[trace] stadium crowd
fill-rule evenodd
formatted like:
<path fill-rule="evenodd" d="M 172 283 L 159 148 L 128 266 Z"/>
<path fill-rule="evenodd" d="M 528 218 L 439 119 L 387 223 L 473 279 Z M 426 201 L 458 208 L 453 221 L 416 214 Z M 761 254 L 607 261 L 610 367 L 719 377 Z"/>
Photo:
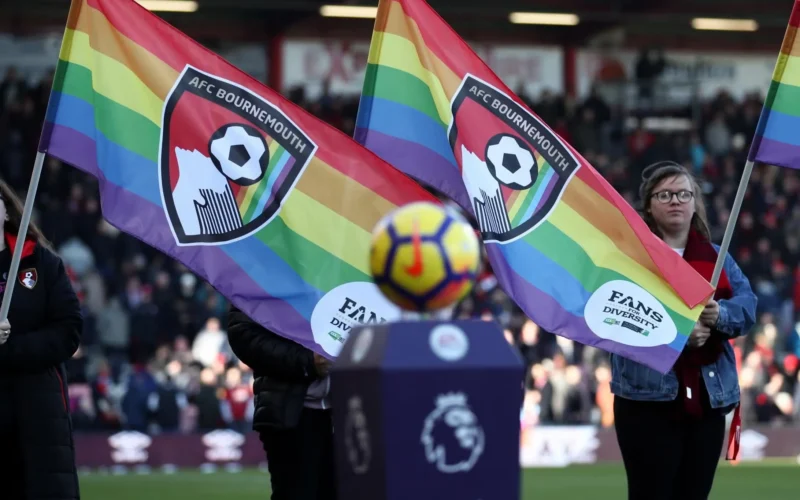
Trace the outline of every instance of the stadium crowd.
<path fill-rule="evenodd" d="M 151 432 L 189 432 L 227 427 L 245 431 L 252 413 L 251 371 L 232 356 L 225 337 L 226 299 L 184 267 L 102 220 L 96 180 L 52 158 L 47 159 L 37 195 L 35 218 L 67 264 L 82 303 L 85 320 L 83 344 L 68 366 L 71 406 L 77 431 L 130 429 Z M 736 340 L 745 422 L 775 425 L 800 423 L 800 210 L 800 178 L 796 171 L 767 166 L 755 167 L 731 248 L 758 295 L 760 321 L 750 336 Z M 522 96 L 536 112 L 595 166 L 631 203 L 635 203 L 640 171 L 651 162 L 670 159 L 685 163 L 701 176 L 716 242 L 720 241 L 761 107 L 759 95 L 737 100 L 724 92 L 702 105 L 701 119 L 688 131 L 663 132 L 627 126 L 626 114 L 595 92 L 578 103 L 546 91 L 540 97 Z M 522 412 L 523 421 L 532 424 L 613 424 L 608 354 L 544 331 L 524 316 L 497 286 L 488 266 L 473 294 L 458 307 L 457 315 L 499 321 L 529 367 L 528 388 Z M 0 82 L 0 176 L 25 196 L 53 76 L 32 85 L 10 70 Z M 327 95 L 309 102 L 300 90 L 293 90 L 287 97 L 352 136 L 359 101 Z"/>

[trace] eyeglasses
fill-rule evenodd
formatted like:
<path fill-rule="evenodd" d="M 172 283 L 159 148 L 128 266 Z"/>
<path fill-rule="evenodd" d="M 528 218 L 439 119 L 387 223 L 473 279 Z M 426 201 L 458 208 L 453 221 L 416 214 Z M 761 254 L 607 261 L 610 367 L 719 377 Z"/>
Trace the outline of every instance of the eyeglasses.
<path fill-rule="evenodd" d="M 688 190 L 681 190 L 676 192 L 665 190 L 653 194 L 652 196 L 661 203 L 665 204 L 671 202 L 674 195 L 681 204 L 686 203 L 692 200 L 694 193 Z"/>

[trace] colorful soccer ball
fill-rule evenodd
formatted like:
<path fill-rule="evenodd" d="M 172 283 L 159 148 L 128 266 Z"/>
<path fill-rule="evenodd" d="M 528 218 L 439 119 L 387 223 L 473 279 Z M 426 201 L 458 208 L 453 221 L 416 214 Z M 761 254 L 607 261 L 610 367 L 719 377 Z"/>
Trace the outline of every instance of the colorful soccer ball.
<path fill-rule="evenodd" d="M 419 312 L 432 312 L 446 308 L 461 300 L 473 287 L 480 265 L 480 244 L 472 227 L 460 216 L 439 205 L 427 202 L 415 202 L 399 208 L 386 216 L 378 223 L 373 231 L 370 255 L 370 268 L 375 282 L 387 298 L 405 310 Z"/>

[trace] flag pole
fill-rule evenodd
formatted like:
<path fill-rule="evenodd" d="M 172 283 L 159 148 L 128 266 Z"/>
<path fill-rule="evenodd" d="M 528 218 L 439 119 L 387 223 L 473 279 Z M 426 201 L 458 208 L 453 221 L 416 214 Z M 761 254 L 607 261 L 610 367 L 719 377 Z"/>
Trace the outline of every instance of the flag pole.
<path fill-rule="evenodd" d="M 0 308 L 0 320 L 5 320 L 7 319 L 14 287 L 17 280 L 18 270 L 33 208 L 34 201 L 38 186 L 44 161 L 46 154 L 42 152 L 37 152 L 34 164 L 33 171 L 18 231 L 17 238 L 8 274 L 7 284 Z"/>
<path fill-rule="evenodd" d="M 748 159 L 745 165 L 739 185 L 727 223 L 726 228 L 712 275 L 711 284 L 716 289 L 721 274 L 738 217 L 745 193 L 747 188 L 754 164 L 754 160 Z"/>

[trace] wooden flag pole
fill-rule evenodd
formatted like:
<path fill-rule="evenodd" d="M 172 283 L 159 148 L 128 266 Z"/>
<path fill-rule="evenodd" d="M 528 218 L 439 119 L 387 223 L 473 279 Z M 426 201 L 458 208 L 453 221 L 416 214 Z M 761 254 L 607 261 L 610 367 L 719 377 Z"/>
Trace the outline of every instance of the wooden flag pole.
<path fill-rule="evenodd" d="M 711 285 L 716 289 L 728 251 L 745 193 L 747 188 L 754 164 L 753 160 L 748 159 L 745 165 L 735 198 L 727 223 L 726 228 L 718 254 L 717 260 L 712 274 Z"/>
<path fill-rule="evenodd" d="M 16 242 L 8 274 L 7 284 L 0 308 L 0 321 L 7 319 L 10 306 L 10 303 L 16 281 L 22 253 L 33 208 L 34 200 L 36 195 L 45 157 L 45 153 L 41 152 L 37 152 L 32 175 L 21 219 Z"/>

